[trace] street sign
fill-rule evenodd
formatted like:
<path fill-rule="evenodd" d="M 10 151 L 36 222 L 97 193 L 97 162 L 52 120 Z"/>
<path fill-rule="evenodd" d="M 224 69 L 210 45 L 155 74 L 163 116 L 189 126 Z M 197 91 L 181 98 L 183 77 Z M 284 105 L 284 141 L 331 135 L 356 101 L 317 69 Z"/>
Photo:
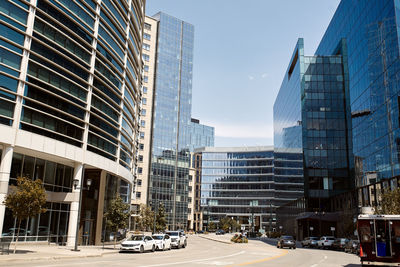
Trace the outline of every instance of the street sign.
<path fill-rule="evenodd" d="M 310 231 L 313 231 L 315 229 L 312 227 L 310 227 Z"/>
<path fill-rule="evenodd" d="M 331 229 L 330 227 L 331 231 L 335 231 L 335 227 L 331 227 Z"/>
<path fill-rule="evenodd" d="M 241 230 L 245 230 L 246 229 L 245 225 L 241 225 Z"/>

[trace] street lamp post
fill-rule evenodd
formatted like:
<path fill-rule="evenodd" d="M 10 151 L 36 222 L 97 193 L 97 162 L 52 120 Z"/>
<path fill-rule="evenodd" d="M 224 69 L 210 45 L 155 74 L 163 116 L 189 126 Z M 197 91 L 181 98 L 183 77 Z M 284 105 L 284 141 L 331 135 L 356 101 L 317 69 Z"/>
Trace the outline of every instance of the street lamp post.
<path fill-rule="evenodd" d="M 89 190 L 90 187 L 92 183 L 92 179 L 90 179 L 88 178 L 86 182 L 87 187 L 85 188 L 83 187 L 84 175 L 84 171 L 85 165 L 83 165 L 82 168 L 82 174 L 80 183 L 80 187 L 78 187 L 79 183 L 79 181 L 78 179 L 74 179 L 73 182 L 74 189 L 75 189 L 79 188 L 80 190 L 78 208 L 78 212 L 77 221 L 75 238 L 75 242 L 74 249 L 71 250 L 76 252 L 80 251 L 78 248 L 79 231 L 80 223 L 81 212 L 82 200 L 82 193 L 84 189 Z"/>

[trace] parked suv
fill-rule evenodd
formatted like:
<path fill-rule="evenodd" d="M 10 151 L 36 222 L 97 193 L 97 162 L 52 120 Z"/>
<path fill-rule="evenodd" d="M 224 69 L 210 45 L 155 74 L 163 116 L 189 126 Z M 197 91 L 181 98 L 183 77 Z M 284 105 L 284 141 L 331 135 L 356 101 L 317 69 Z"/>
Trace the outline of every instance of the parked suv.
<path fill-rule="evenodd" d="M 302 247 L 316 247 L 317 245 L 317 241 L 320 239 L 317 237 L 307 237 L 302 241 L 301 242 Z"/>
<path fill-rule="evenodd" d="M 169 231 L 165 233 L 171 237 L 171 246 L 177 248 L 184 248 L 187 246 L 187 242 L 186 237 L 183 231 Z"/>
<path fill-rule="evenodd" d="M 321 248 L 323 249 L 327 248 L 331 248 L 333 243 L 335 240 L 336 239 L 332 236 L 322 236 L 318 242 L 317 243 L 317 247 L 321 249 Z"/>
<path fill-rule="evenodd" d="M 282 248 L 286 247 L 294 249 L 296 249 L 296 243 L 293 237 L 291 236 L 282 236 L 278 239 L 277 248 Z"/>

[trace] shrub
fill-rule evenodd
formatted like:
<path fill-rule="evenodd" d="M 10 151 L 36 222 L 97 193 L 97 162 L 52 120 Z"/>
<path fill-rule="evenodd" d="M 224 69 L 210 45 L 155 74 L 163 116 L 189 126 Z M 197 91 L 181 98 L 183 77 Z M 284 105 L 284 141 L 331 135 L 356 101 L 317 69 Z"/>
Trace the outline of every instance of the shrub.
<path fill-rule="evenodd" d="M 248 243 L 248 239 L 246 237 L 241 234 L 239 235 L 240 234 L 236 234 L 231 238 L 231 242 L 238 243 Z"/>

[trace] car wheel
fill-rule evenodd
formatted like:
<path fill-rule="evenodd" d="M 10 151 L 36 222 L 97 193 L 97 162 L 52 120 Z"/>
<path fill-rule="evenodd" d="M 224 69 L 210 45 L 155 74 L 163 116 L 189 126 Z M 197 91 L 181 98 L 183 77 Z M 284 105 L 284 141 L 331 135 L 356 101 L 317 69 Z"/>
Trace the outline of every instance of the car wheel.
<path fill-rule="evenodd" d="M 293 247 L 293 249 L 296 249 L 296 247 Z"/>
<path fill-rule="evenodd" d="M 138 252 L 143 253 L 144 251 L 144 247 L 142 245 L 140 248 L 140 251 Z"/>
<path fill-rule="evenodd" d="M 153 245 L 152 248 L 152 252 L 156 251 L 155 250 L 155 245 Z"/>

